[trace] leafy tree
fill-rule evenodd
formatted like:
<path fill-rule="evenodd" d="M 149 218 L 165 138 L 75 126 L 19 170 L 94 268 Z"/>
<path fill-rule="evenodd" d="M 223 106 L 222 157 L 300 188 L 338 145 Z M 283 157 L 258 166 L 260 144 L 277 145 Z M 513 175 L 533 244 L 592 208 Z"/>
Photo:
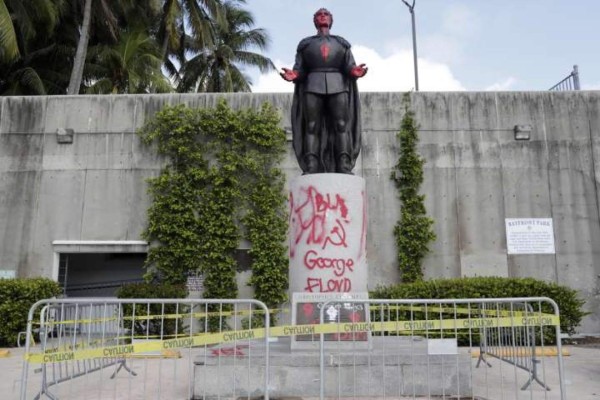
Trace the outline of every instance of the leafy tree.
<path fill-rule="evenodd" d="M 214 43 L 208 46 L 202 41 L 196 41 L 193 37 L 189 47 L 193 55 L 189 60 L 185 61 L 180 71 L 181 78 L 178 87 L 178 91 L 183 92 L 193 91 L 200 92 L 250 92 L 250 78 L 243 73 L 242 67 L 257 67 L 263 72 L 267 72 L 276 68 L 270 59 L 250 50 L 256 48 L 263 50 L 267 47 L 268 41 L 267 33 L 262 29 L 251 29 L 254 24 L 254 20 L 251 13 L 239 7 L 237 3 L 232 1 L 228 1 L 222 4 L 226 23 L 221 23 L 217 20 L 213 22 L 214 36 Z"/>

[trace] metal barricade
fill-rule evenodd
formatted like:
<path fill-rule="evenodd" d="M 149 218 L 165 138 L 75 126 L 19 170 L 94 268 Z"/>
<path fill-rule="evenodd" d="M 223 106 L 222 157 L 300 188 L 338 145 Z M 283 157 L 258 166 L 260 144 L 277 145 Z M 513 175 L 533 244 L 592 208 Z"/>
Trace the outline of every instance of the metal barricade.
<path fill-rule="evenodd" d="M 66 304 L 48 305 L 43 307 L 40 313 L 40 325 L 39 329 L 41 348 L 44 353 L 50 354 L 62 351 L 67 351 L 86 348 L 101 348 L 109 346 L 118 346 L 123 344 L 126 331 L 123 326 L 122 309 L 119 304 Z M 118 366 L 110 377 L 112 380 L 122 368 L 133 376 L 137 375 L 127 365 L 126 357 L 116 356 L 97 358 L 87 358 L 80 360 L 74 360 L 71 364 L 60 362 L 43 363 L 41 367 L 42 381 L 40 392 L 33 398 L 37 400 L 43 395 L 51 399 L 57 399 L 49 387 L 111 366 Z"/>
<path fill-rule="evenodd" d="M 480 367 L 481 361 L 489 367 L 493 366 L 486 360 L 486 355 L 490 356 L 514 365 L 528 372 L 530 377 L 522 387 L 521 390 L 526 390 L 532 382 L 536 382 L 547 390 L 551 390 L 539 377 L 538 365 L 540 361 L 536 345 L 537 340 L 543 343 L 544 336 L 536 326 L 525 325 L 521 326 L 501 327 L 480 327 L 480 352 L 476 367 Z M 487 315 L 500 315 L 507 314 L 524 318 L 535 315 L 531 304 L 519 303 L 511 303 L 507 304 L 496 304 L 496 309 L 488 309 L 486 304 L 482 305 L 482 312 Z"/>
<path fill-rule="evenodd" d="M 327 301 L 320 310 L 320 398 L 360 397 L 429 399 L 434 398 L 459 399 L 566 399 L 562 356 L 560 340 L 560 325 L 558 307 L 550 298 L 508 298 L 504 299 L 383 300 L 368 300 L 348 299 Z M 341 309 L 370 308 L 369 319 L 361 323 L 344 322 L 339 319 Z M 483 353 L 495 357 L 485 360 L 492 368 L 477 368 Z M 528 378 L 529 382 L 523 387 L 521 382 Z M 530 385 L 536 379 L 541 385 Z M 365 344 L 365 331 L 370 336 Z"/>
<path fill-rule="evenodd" d="M 20 400 L 41 398 L 60 399 L 185 399 L 263 397 L 268 400 L 269 358 L 268 334 L 269 330 L 269 313 L 264 303 L 253 300 L 155 299 L 86 299 L 43 300 L 35 304 L 29 312 L 20 396 Z M 39 315 L 39 346 L 33 343 L 35 316 Z"/>

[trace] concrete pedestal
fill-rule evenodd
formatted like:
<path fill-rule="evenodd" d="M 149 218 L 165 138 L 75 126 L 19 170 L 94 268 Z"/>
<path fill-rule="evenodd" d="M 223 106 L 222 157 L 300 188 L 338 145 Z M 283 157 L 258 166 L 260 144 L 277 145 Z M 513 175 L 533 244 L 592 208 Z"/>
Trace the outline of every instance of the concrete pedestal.
<path fill-rule="evenodd" d="M 365 182 L 363 178 L 345 174 L 326 173 L 306 175 L 297 178 L 290 183 L 290 292 L 324 293 L 367 292 L 366 232 L 367 228 Z"/>

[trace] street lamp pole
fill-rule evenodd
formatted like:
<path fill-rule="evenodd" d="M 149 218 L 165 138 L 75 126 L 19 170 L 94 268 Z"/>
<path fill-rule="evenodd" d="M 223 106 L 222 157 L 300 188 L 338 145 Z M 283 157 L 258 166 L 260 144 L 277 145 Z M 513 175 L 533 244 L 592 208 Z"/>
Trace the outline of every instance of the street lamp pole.
<path fill-rule="evenodd" d="M 415 14 L 414 9 L 416 0 L 413 0 L 411 5 L 405 0 L 401 0 L 408 8 L 411 14 L 412 30 L 413 52 L 414 65 L 415 87 L 415 91 L 419 91 L 418 69 L 417 56 L 416 32 Z"/>

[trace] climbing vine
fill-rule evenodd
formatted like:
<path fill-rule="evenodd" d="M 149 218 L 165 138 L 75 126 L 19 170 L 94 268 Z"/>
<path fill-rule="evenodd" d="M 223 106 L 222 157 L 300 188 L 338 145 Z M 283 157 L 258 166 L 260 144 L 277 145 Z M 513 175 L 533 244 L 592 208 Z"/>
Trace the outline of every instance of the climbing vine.
<path fill-rule="evenodd" d="M 182 105 L 167 107 L 158 113 L 139 132 L 145 145 L 154 145 L 160 155 L 168 158 L 169 163 L 158 176 L 149 180 L 149 192 L 153 200 L 148 212 L 148 225 L 143 237 L 151 243 L 146 266 L 163 280 L 170 283 L 184 283 L 190 272 L 201 272 L 204 277 L 204 298 L 235 298 L 237 294 L 235 251 L 244 237 L 251 243 L 252 275 L 249 284 L 254 287 L 255 297 L 270 306 L 277 306 L 286 300 L 288 283 L 286 250 L 285 246 L 287 219 L 283 192 L 284 176 L 278 166 L 285 151 L 285 133 L 279 126 L 279 115 L 270 105 L 265 104 L 258 110 L 233 110 L 222 100 L 214 109 L 191 109 Z"/>
<path fill-rule="evenodd" d="M 394 167 L 391 176 L 399 191 L 399 197 L 401 202 L 400 219 L 393 230 L 397 247 L 399 268 L 401 273 L 402 282 L 412 282 L 422 280 L 423 274 L 421 265 L 423 259 L 429 250 L 428 246 L 431 241 L 435 240 L 436 236 L 433 230 L 433 219 L 427 217 L 424 202 L 425 196 L 418 193 L 423 180 L 423 166 L 425 162 L 417 152 L 418 134 L 418 128 L 414 113 L 410 108 L 410 96 L 407 92 L 403 98 L 404 114 L 397 137 L 400 147 L 400 153 L 398 161 Z"/>

